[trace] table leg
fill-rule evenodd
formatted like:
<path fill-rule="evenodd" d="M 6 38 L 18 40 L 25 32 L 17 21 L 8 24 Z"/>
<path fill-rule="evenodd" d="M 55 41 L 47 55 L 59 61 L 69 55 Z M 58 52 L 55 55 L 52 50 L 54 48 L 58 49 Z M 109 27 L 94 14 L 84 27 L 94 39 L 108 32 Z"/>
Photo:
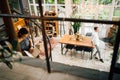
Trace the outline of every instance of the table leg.
<path fill-rule="evenodd" d="M 63 56 L 63 44 L 61 44 L 61 53 Z"/>

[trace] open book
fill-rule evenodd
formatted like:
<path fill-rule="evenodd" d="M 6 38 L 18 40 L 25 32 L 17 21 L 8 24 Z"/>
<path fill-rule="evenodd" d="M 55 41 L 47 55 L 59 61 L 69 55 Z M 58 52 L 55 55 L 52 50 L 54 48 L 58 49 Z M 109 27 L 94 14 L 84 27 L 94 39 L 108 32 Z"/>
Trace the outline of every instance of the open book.
<path fill-rule="evenodd" d="M 40 50 L 36 47 L 34 47 L 34 49 L 32 53 L 28 52 L 29 51 L 24 51 L 27 56 L 36 58 L 37 57 L 39 56 L 40 52 Z"/>
<path fill-rule="evenodd" d="M 34 58 L 34 56 L 30 53 L 29 52 L 24 50 L 24 53 L 28 56 Z"/>

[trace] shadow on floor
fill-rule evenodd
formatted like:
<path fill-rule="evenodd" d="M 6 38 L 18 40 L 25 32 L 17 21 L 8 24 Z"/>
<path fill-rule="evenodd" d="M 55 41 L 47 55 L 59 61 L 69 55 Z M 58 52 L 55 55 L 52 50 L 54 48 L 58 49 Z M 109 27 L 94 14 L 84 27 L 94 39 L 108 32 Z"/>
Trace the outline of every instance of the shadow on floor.
<path fill-rule="evenodd" d="M 109 73 L 108 72 L 100 71 L 92 69 L 85 68 L 81 67 L 73 66 L 68 65 L 55 62 L 50 62 L 51 67 L 51 71 L 52 73 L 57 72 L 59 72 L 73 75 L 89 79 L 94 80 L 108 80 L 108 77 Z M 47 72 L 46 61 L 45 60 L 37 59 L 35 59 L 26 57 L 24 58 L 23 59 L 20 63 L 31 66 L 39 68 L 42 68 L 46 70 Z M 120 80 L 120 76 L 119 75 L 115 75 L 115 76 L 114 80 Z"/>

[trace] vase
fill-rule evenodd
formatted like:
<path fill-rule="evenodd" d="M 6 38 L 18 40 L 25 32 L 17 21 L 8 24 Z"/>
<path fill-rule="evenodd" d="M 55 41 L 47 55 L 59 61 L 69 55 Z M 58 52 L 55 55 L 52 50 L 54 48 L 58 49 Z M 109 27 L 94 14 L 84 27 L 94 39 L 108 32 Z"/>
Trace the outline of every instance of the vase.
<path fill-rule="evenodd" d="M 73 33 L 71 27 L 69 30 L 69 35 L 73 35 L 71 34 Z"/>
<path fill-rule="evenodd" d="M 77 31 L 75 34 L 76 41 L 79 41 L 79 33 Z"/>

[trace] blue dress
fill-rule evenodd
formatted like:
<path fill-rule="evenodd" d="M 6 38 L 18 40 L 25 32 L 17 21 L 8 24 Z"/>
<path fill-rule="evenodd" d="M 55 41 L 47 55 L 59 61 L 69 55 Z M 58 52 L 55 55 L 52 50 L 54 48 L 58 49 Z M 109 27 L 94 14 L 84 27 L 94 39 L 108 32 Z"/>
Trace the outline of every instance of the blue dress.
<path fill-rule="evenodd" d="M 25 39 L 21 42 L 20 43 L 20 47 L 22 51 L 27 50 L 25 51 L 29 51 L 30 47 L 30 41 L 28 36 L 26 39 Z"/>

